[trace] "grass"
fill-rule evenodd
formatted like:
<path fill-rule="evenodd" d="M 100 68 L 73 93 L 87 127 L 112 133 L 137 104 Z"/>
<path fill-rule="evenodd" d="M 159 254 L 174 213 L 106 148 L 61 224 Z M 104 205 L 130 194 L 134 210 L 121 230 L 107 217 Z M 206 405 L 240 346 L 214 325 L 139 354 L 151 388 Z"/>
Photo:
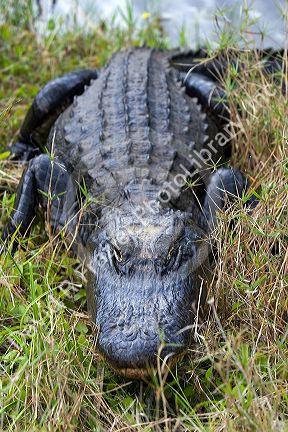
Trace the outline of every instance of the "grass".
<path fill-rule="evenodd" d="M 36 226 L 13 258 L 8 252 L 0 257 L 0 378 L 0 430 L 7 431 L 186 431 L 288 431 L 287 302 L 287 137 L 287 99 L 276 84 L 262 74 L 258 60 L 243 52 L 241 60 L 247 65 L 242 73 L 230 70 L 225 84 L 230 102 L 232 120 L 242 127 L 234 142 L 231 164 L 246 173 L 261 201 L 252 214 L 248 214 L 239 202 L 231 211 L 219 215 L 219 225 L 215 236 L 219 256 L 208 296 L 205 325 L 199 329 L 200 341 L 169 375 L 163 375 L 160 369 L 149 385 L 115 376 L 98 356 L 95 347 L 95 331 L 86 314 L 85 301 L 85 272 L 81 265 L 71 254 L 67 254 L 64 243 L 55 241 L 45 232 L 43 223 Z M 139 30 L 135 30 L 133 12 L 126 13 L 128 33 L 116 26 L 109 27 L 102 23 L 87 35 L 79 31 L 59 33 L 58 27 L 50 24 L 50 30 L 44 39 L 37 40 L 24 2 L 18 1 L 18 26 L 5 8 L 6 22 L 0 25 L 0 143 L 4 146 L 15 136 L 28 107 L 39 88 L 50 79 L 76 67 L 101 67 L 116 49 L 134 44 L 167 45 L 156 18 L 148 18 Z M 1 228 L 6 222 L 13 207 L 16 187 L 23 168 L 6 160 L 0 160 Z M 224 49 L 237 43 L 226 34 L 219 34 L 220 47 Z M 246 36 L 248 22 L 241 27 Z"/>

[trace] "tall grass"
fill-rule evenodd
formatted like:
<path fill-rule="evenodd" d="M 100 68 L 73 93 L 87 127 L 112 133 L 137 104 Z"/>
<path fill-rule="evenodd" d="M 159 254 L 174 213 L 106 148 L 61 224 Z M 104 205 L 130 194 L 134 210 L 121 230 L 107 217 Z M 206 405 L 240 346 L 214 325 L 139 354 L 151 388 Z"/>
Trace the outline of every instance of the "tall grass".
<path fill-rule="evenodd" d="M 85 271 L 72 254 L 67 254 L 64 242 L 57 242 L 44 231 L 44 224 L 40 221 L 12 258 L 9 250 L 0 257 L 0 429 L 4 431 L 177 431 L 284 431 L 288 430 L 287 297 L 287 99 L 276 82 L 264 75 L 257 58 L 244 52 L 240 58 L 245 66 L 240 73 L 231 67 L 225 82 L 231 108 L 231 119 L 242 126 L 233 144 L 232 164 L 246 173 L 261 202 L 251 215 L 239 202 L 228 212 L 219 214 L 219 225 L 215 234 L 218 258 L 206 305 L 206 321 L 199 331 L 199 342 L 192 347 L 186 357 L 168 374 L 156 371 L 150 383 L 128 381 L 115 375 L 99 357 L 95 348 L 96 333 L 86 314 Z M 153 17 L 138 33 L 128 15 L 130 30 L 128 34 L 116 27 L 109 29 L 103 24 L 92 33 L 60 33 L 54 30 L 40 41 L 26 25 L 20 26 L 10 20 L 0 25 L 0 74 L 1 118 L 0 139 L 3 147 L 15 136 L 28 106 L 39 88 L 50 79 L 76 67 L 101 67 L 115 49 L 132 44 L 153 43 L 154 31 L 157 47 L 165 43 Z M 16 186 L 23 167 L 6 160 L 0 160 L 1 228 L 5 224 L 13 207 Z M 231 41 L 225 33 L 219 36 L 221 50 L 238 44 Z"/>

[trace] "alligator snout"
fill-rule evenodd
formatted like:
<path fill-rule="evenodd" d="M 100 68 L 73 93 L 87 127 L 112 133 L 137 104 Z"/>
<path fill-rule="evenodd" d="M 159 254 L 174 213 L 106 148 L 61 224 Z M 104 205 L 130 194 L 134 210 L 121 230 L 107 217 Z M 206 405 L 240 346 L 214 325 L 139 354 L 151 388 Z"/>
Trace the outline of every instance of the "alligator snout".
<path fill-rule="evenodd" d="M 139 377 L 147 375 L 151 369 L 156 367 L 164 359 L 170 363 L 177 359 L 187 348 L 190 340 L 194 314 L 192 304 L 197 298 L 198 287 L 195 275 L 187 273 L 167 274 L 152 272 L 150 268 L 148 272 L 135 272 L 132 277 L 116 273 L 109 280 L 107 274 L 102 272 L 102 278 L 95 287 L 94 293 L 95 305 L 92 317 L 99 329 L 97 343 L 98 349 L 110 365 L 120 373 L 130 377 Z"/>
<path fill-rule="evenodd" d="M 182 353 L 185 349 L 187 342 L 184 332 L 169 332 L 166 336 L 159 326 L 151 319 L 146 325 L 134 323 L 128 327 L 124 326 L 118 326 L 108 329 L 104 332 L 100 331 L 98 343 L 98 347 L 100 351 L 113 368 L 128 375 L 133 371 L 141 371 L 146 370 L 157 365 L 157 358 L 163 359 L 168 355 L 170 359 Z"/>
<path fill-rule="evenodd" d="M 98 342 L 98 349 L 111 366 L 119 372 L 123 371 L 128 376 L 127 370 L 146 370 L 156 366 L 158 357 L 163 360 L 168 354 L 169 359 L 182 353 L 188 345 L 188 341 L 191 333 L 187 325 L 191 321 L 190 314 L 189 301 L 186 297 L 184 287 L 179 285 L 172 290 L 166 288 L 155 280 L 153 284 L 151 279 L 149 284 L 138 284 L 139 280 L 133 279 L 133 284 L 125 284 L 125 278 L 118 279 L 119 284 L 109 289 L 109 297 L 106 290 L 99 290 L 95 321 L 99 327 Z M 119 282 L 123 282 L 122 289 Z"/>

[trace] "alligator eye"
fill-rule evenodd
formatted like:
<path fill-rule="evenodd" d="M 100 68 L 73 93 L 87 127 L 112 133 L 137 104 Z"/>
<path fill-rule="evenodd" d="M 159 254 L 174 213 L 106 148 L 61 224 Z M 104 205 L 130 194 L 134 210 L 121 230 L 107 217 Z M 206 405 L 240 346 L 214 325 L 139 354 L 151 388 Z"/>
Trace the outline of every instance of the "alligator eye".
<path fill-rule="evenodd" d="M 164 273 L 171 270 L 179 267 L 181 259 L 182 253 L 182 249 L 181 245 L 178 245 L 174 247 L 171 247 L 166 257 L 164 265 L 163 272 Z"/>
<path fill-rule="evenodd" d="M 172 260 L 174 263 L 175 253 L 175 247 L 171 247 L 168 252 L 167 256 L 166 257 L 165 263 L 166 267 L 172 264 Z"/>
<path fill-rule="evenodd" d="M 167 255 L 166 260 L 167 262 L 170 261 L 171 258 L 175 250 L 174 246 L 173 248 L 172 246 L 169 250 L 168 254 Z"/>
<path fill-rule="evenodd" d="M 122 262 L 123 260 L 123 256 L 121 252 L 118 248 L 115 247 L 113 248 L 114 256 L 118 262 Z"/>

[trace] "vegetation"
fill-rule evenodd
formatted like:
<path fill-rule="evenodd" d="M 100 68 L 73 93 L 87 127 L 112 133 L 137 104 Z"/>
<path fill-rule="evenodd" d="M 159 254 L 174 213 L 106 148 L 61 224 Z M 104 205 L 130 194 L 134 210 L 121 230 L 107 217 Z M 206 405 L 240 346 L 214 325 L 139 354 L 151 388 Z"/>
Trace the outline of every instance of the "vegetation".
<path fill-rule="evenodd" d="M 20 239 L 21 246 L 13 258 L 7 250 L 0 258 L 0 431 L 185 431 L 288 431 L 287 302 L 287 133 L 287 97 L 281 93 L 281 86 L 262 74 L 257 57 L 244 52 L 241 59 L 247 65 L 241 73 L 231 67 L 225 84 L 230 102 L 232 120 L 241 127 L 233 143 L 232 164 L 246 173 L 261 202 L 250 215 L 239 202 L 228 212 L 219 215 L 219 226 L 215 236 L 218 252 L 218 261 L 208 297 L 206 321 L 198 330 L 198 342 L 170 374 L 157 369 L 150 383 L 128 381 L 113 374 L 95 351 L 96 332 L 86 315 L 85 300 L 85 272 L 77 260 L 66 250 L 65 243 L 54 239 L 41 223 L 34 227 L 28 239 Z M 146 14 L 139 29 L 136 25 L 132 9 L 123 12 L 126 29 L 100 22 L 94 30 L 84 33 L 76 28 L 72 31 L 60 29 L 59 24 L 49 21 L 46 35 L 40 38 L 35 35 L 32 5 L 22 0 L 7 2 L 1 0 L 1 13 L 5 18 L 0 25 L 0 141 L 2 148 L 0 167 L 0 186 L 1 230 L 6 222 L 13 207 L 16 186 L 22 173 L 22 166 L 7 160 L 4 148 L 15 136 L 27 109 L 37 92 L 48 80 L 76 67 L 101 67 L 115 50 L 124 46 L 144 44 L 159 46 L 167 45 L 157 18 Z M 236 48 L 239 40 L 224 29 L 219 35 L 219 49 Z M 245 42 L 249 25 L 246 14 L 238 36 Z M 278 78 L 287 83 L 287 75 Z M 182 29 L 181 40 L 186 40 Z"/>

